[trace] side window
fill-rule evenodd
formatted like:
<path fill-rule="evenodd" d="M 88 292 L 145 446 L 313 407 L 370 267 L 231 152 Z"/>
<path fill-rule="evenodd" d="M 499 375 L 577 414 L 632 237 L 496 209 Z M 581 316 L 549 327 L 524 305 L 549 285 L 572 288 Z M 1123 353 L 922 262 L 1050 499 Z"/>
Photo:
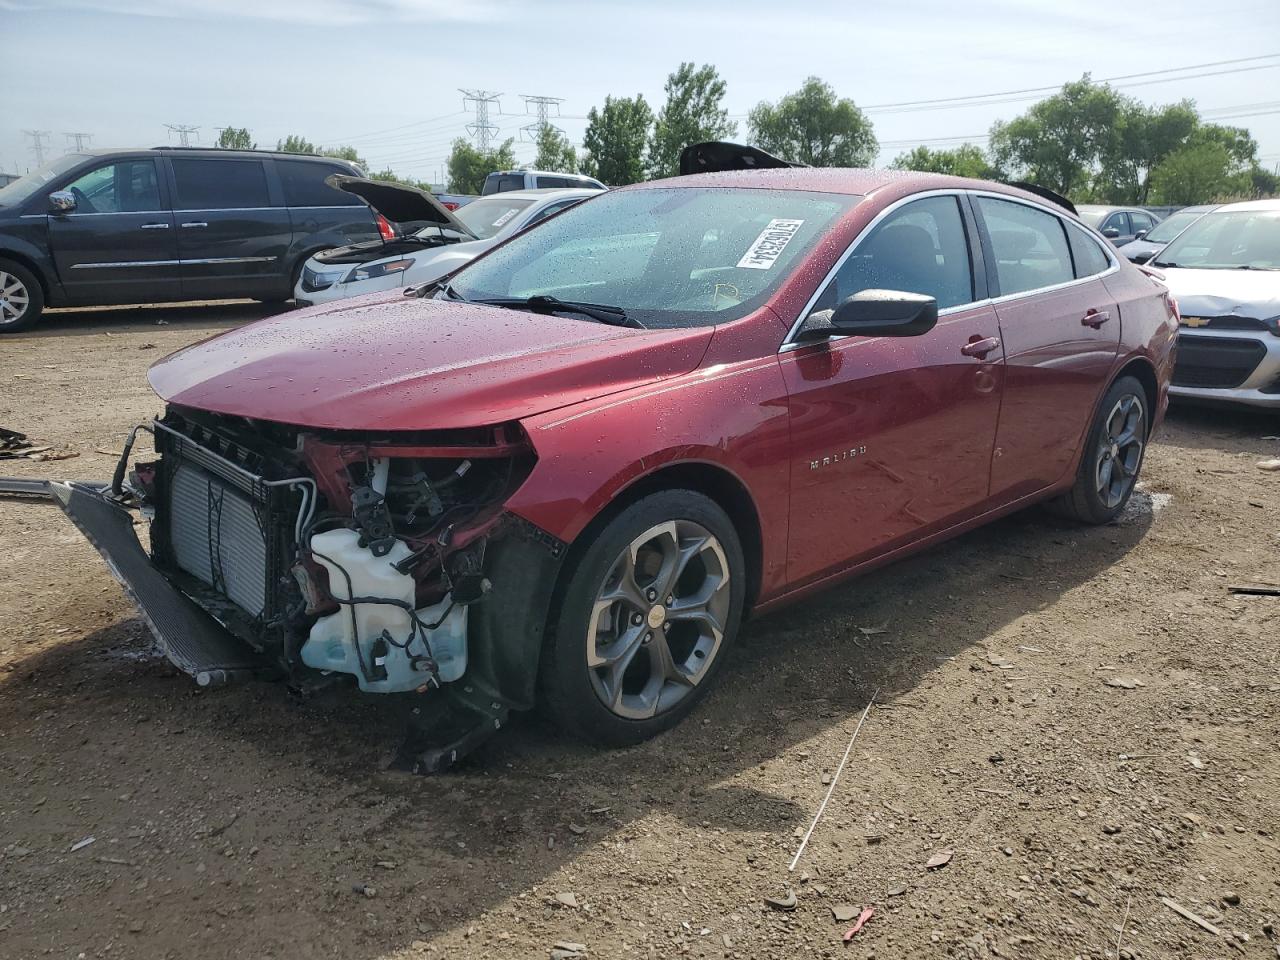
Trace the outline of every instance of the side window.
<path fill-rule="evenodd" d="M 1075 274 L 1077 278 L 1092 276 L 1106 271 L 1111 265 L 1109 258 L 1093 237 L 1074 223 L 1067 222 L 1067 229 L 1071 250 L 1075 264 Z"/>
<path fill-rule="evenodd" d="M 1009 295 L 1064 283 L 1074 279 L 1074 271 L 1062 220 L 1054 215 L 1020 203 L 979 196 L 977 201 L 985 222 L 993 250 L 1000 295 Z"/>
<path fill-rule="evenodd" d="M 76 213 L 109 213 L 157 211 L 161 209 L 156 166 L 152 159 L 119 162 L 100 167 L 76 179 L 66 187 L 77 199 Z"/>
<path fill-rule="evenodd" d="M 817 309 L 833 308 L 845 299 L 865 289 L 891 289 L 935 296 L 940 309 L 972 302 L 974 298 L 972 270 L 967 237 L 957 198 L 953 196 L 937 196 L 913 201 L 900 208 L 875 227 L 859 244 L 841 267 L 816 304 Z"/>
<path fill-rule="evenodd" d="M 262 162 L 257 160 L 191 159 L 173 158 L 172 162 L 177 189 L 175 210 L 205 210 L 265 207 L 270 205 L 266 178 Z"/>
<path fill-rule="evenodd" d="M 535 215 L 526 225 L 526 229 L 557 213 L 566 208 L 580 202 L 580 198 L 574 198 L 569 200 L 563 201 L 549 205 Z"/>
<path fill-rule="evenodd" d="M 1105 222 L 1102 227 L 1103 231 L 1114 229 L 1122 236 L 1128 235 L 1132 232 L 1129 227 L 1128 215 L 1122 212 L 1118 212 L 1111 215 Z"/>
<path fill-rule="evenodd" d="M 291 207 L 330 206 L 359 206 L 364 204 L 359 197 L 325 184 L 325 178 L 336 173 L 351 175 L 349 170 L 317 162 L 275 159 L 274 163 L 282 183 L 286 205 Z"/>
<path fill-rule="evenodd" d="M 540 176 L 536 178 L 538 188 L 567 188 L 577 185 L 568 178 L 555 176 Z"/>
<path fill-rule="evenodd" d="M 1154 225 L 1153 219 L 1145 213 L 1139 213 L 1135 212 L 1129 214 L 1133 232 L 1150 231 Z"/>

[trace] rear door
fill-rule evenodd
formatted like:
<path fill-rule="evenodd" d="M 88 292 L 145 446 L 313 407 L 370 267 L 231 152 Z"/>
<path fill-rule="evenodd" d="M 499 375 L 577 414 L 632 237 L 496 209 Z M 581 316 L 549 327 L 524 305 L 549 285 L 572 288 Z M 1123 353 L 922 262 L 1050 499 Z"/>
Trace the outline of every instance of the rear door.
<path fill-rule="evenodd" d="M 1123 212 L 1115 212 L 1106 219 L 1101 228 L 1102 235 L 1109 239 L 1114 245 L 1118 246 L 1131 241 L 1134 235 L 1128 213 Z"/>
<path fill-rule="evenodd" d="M 295 263 L 319 250 L 378 239 L 380 235 L 372 212 L 360 197 L 328 185 L 324 179 L 333 174 L 352 176 L 355 171 L 349 167 L 312 160 L 275 158 L 271 161 L 280 182 L 292 229 L 292 240 L 288 261 Z"/>
<path fill-rule="evenodd" d="M 192 299 L 289 295 L 289 279 L 286 259 L 293 233 L 288 211 L 270 184 L 263 159 L 175 156 L 169 158 L 183 296 Z"/>
<path fill-rule="evenodd" d="M 49 239 L 55 265 L 69 302 L 87 304 L 161 301 L 180 299 L 179 267 L 174 223 L 156 160 L 150 157 L 108 161 L 85 172 L 63 187 L 76 197 L 77 207 L 69 213 L 49 212 L 48 219 Z"/>
<path fill-rule="evenodd" d="M 1091 234 L 1042 207 L 1024 201 L 983 195 L 973 198 L 983 226 L 989 284 L 995 300 L 1005 357 L 1004 395 L 992 464 L 992 498 L 1008 502 L 1062 480 L 1072 464 L 1097 400 L 1110 375 L 1118 348 L 1120 328 L 1118 309 L 1102 278 L 1117 270 L 1114 250 L 1106 250 Z"/>

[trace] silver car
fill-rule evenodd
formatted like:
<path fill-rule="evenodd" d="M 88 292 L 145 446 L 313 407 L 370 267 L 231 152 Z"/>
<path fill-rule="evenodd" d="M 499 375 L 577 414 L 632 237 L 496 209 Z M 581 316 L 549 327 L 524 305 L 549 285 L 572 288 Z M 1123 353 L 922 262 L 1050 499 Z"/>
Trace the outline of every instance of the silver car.
<path fill-rule="evenodd" d="M 1196 221 L 1164 248 L 1150 263 L 1165 275 L 1165 281 L 1179 306 L 1181 317 L 1176 365 L 1170 391 L 1173 396 L 1240 403 L 1280 410 L 1280 200 L 1261 200 L 1223 205 Z"/>

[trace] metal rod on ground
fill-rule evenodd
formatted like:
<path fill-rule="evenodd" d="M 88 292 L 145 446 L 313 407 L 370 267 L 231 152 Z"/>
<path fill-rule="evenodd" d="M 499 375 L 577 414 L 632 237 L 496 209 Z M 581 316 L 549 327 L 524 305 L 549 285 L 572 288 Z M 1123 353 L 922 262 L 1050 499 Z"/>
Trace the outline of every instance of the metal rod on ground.
<path fill-rule="evenodd" d="M 834 791 L 851 752 L 853 746 L 867 716 L 878 694 L 877 687 L 859 720 L 835 774 L 833 775 L 831 784 L 817 811 L 813 820 L 788 868 L 788 872 L 793 872 L 803 853 Z"/>

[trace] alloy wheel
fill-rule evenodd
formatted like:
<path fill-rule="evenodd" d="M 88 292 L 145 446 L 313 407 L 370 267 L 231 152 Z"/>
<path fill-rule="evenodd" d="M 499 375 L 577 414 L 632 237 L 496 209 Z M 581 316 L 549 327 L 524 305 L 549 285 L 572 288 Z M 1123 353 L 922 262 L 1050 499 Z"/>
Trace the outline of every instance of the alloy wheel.
<path fill-rule="evenodd" d="M 1104 422 L 1104 429 L 1096 453 L 1095 471 L 1096 489 L 1100 500 L 1107 509 L 1113 509 L 1122 503 L 1129 494 L 1136 480 L 1143 454 L 1145 434 L 1145 411 L 1141 399 L 1132 394 L 1126 394 L 1118 400 Z"/>
<path fill-rule="evenodd" d="M 629 719 L 647 719 L 672 709 L 693 691 L 706 676 L 720 648 L 731 600 L 729 563 L 718 539 L 699 523 L 675 519 L 652 527 L 631 541 L 613 563 L 596 598 L 589 621 L 586 655 L 592 685 L 601 702 L 615 715 Z"/>
<path fill-rule="evenodd" d="M 10 273 L 0 270 L 0 326 L 16 322 L 24 316 L 30 304 L 30 294 L 25 285 L 18 277 Z"/>

